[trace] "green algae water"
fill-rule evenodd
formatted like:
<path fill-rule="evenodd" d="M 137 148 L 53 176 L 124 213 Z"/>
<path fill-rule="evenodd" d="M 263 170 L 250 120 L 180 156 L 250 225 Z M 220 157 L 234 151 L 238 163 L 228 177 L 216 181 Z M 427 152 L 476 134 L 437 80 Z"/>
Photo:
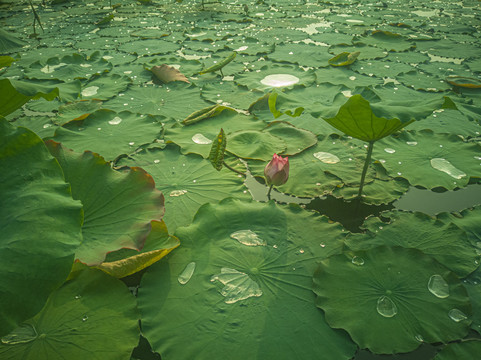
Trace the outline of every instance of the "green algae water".
<path fill-rule="evenodd" d="M 207 1 L 201 0 L 24 0 L 0 0 L 0 230 L 0 359 L 221 359 L 440 360 L 477 358 L 481 350 L 481 142 L 481 2 L 475 1 L 255 0 Z M 289 160 L 289 180 L 271 190 L 269 201 L 264 169 L 275 153 Z"/>

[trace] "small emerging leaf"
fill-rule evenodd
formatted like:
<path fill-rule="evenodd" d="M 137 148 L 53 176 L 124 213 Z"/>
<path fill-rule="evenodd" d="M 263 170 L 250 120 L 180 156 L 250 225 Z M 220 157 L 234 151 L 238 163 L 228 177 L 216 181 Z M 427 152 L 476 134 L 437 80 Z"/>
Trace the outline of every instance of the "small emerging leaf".
<path fill-rule="evenodd" d="M 186 76 L 177 69 L 173 67 L 166 64 L 163 64 L 159 66 L 152 66 L 151 70 L 156 79 L 160 80 L 163 83 L 168 83 L 174 81 L 182 81 L 188 83 L 190 83 Z"/>
<path fill-rule="evenodd" d="M 223 165 L 226 146 L 227 143 L 225 134 L 222 127 L 215 141 L 213 142 L 209 156 L 209 159 L 215 169 L 219 171 L 221 170 Z"/>
<path fill-rule="evenodd" d="M 233 61 L 237 54 L 238 53 L 234 52 L 232 54 L 220 62 L 212 66 L 207 68 L 199 73 L 199 75 L 205 74 L 207 73 L 214 72 L 218 70 L 220 70 L 225 66 L 232 61 Z"/>
<path fill-rule="evenodd" d="M 335 56 L 329 60 L 328 59 L 328 63 L 332 66 L 337 66 L 335 67 L 342 66 L 346 66 L 351 64 L 356 60 L 360 53 L 361 52 L 357 51 L 355 52 L 343 52 Z"/>
<path fill-rule="evenodd" d="M 303 107 L 299 107 L 294 110 L 294 114 L 292 111 L 288 110 L 284 112 L 282 112 L 276 109 L 276 102 L 278 95 L 276 92 L 272 92 L 269 96 L 268 99 L 268 103 L 269 109 L 275 118 L 277 118 L 285 114 L 291 117 L 297 117 L 301 115 L 304 110 L 304 108 Z"/>

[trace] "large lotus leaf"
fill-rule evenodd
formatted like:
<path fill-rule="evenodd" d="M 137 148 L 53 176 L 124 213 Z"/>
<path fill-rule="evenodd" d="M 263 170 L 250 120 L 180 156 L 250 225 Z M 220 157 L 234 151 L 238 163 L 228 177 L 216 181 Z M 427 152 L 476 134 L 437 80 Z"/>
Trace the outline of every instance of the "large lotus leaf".
<path fill-rule="evenodd" d="M 291 124 L 287 122 L 281 121 L 276 121 L 270 123 L 264 131 L 284 140 L 287 146 L 286 150 L 281 154 L 291 156 L 299 153 L 310 147 L 315 145 L 318 140 L 315 134 L 309 131 L 298 128 Z"/>
<path fill-rule="evenodd" d="M 183 153 L 193 153 L 200 154 L 206 159 L 209 155 L 212 144 L 212 142 L 216 137 L 222 127 L 227 136 L 227 142 L 229 143 L 230 134 L 242 130 L 262 130 L 267 125 L 263 122 L 251 116 L 247 116 L 228 109 L 215 116 L 208 118 L 191 125 L 185 126 L 178 124 L 166 129 L 164 137 L 166 141 L 175 143 L 181 147 Z"/>
<path fill-rule="evenodd" d="M 50 293 L 58 287 L 66 278 L 72 265 L 75 251 L 81 241 L 82 207 L 79 201 L 73 201 L 69 186 L 65 183 L 62 171 L 56 160 L 50 156 L 41 139 L 33 132 L 25 128 L 12 126 L 5 119 L 0 119 L 0 166 L 2 170 L 0 177 L 0 232 L 0 274 L 1 278 L 0 297 L 0 336 L 7 334 L 19 323 L 36 314 L 44 305 Z"/>
<path fill-rule="evenodd" d="M 313 70 L 304 71 L 297 66 L 282 64 L 271 64 L 263 66 L 257 71 L 246 72 L 235 77 L 235 82 L 246 87 L 251 90 L 262 90 L 284 87 L 290 87 L 297 85 L 309 86 L 313 84 L 316 78 Z"/>
<path fill-rule="evenodd" d="M 303 210 L 299 206 L 280 207 L 272 203 L 245 202 L 227 198 L 218 204 L 206 204 L 200 208 L 192 224 L 175 232 L 183 245 L 164 260 L 152 266 L 143 277 L 138 296 L 139 305 L 142 315 L 142 329 L 155 351 L 159 352 L 163 359 L 211 359 L 215 358 L 242 359 L 317 359 L 325 357 L 331 359 L 350 359 L 356 350 L 345 334 L 327 326 L 322 313 L 315 308 L 311 277 L 318 260 L 340 252 L 343 236 L 339 224 L 329 224 L 328 219 Z M 178 346 L 187 342 L 190 346 Z"/>
<path fill-rule="evenodd" d="M 332 56 L 328 51 L 328 47 L 320 47 L 315 45 L 298 43 L 300 44 L 284 44 L 276 46 L 275 51 L 268 55 L 267 58 L 277 62 L 285 62 L 297 64 L 301 66 L 317 68 L 329 66 L 328 61 Z"/>
<path fill-rule="evenodd" d="M 263 37 L 248 37 L 244 38 L 244 36 L 242 39 L 238 38 L 234 41 L 227 43 L 226 47 L 239 53 L 242 54 L 252 55 L 267 54 L 271 53 L 275 48 L 274 44 L 270 44 L 259 40 L 263 39 Z"/>
<path fill-rule="evenodd" d="M 61 95 L 60 93 L 59 84 L 45 83 L 34 83 L 23 81 L 4 79 L 0 80 L 0 115 L 5 116 L 13 112 L 30 100 L 35 99 L 43 98 L 50 101 Z M 75 96 L 76 98 L 80 89 L 78 84 L 71 84 L 78 89 Z"/>
<path fill-rule="evenodd" d="M 431 257 L 416 249 L 383 246 L 365 251 L 352 252 L 348 251 L 321 261 L 318 269 L 314 275 L 314 291 L 317 295 L 317 305 L 324 310 L 327 322 L 334 328 L 342 328 L 348 331 L 354 341 L 362 348 L 367 348 L 373 352 L 386 354 L 412 351 L 422 343 L 446 342 L 461 339 L 467 334 L 471 320 L 471 306 L 465 289 L 457 276 Z"/>
<path fill-rule="evenodd" d="M 284 153 L 287 148 L 287 144 L 283 139 L 268 132 L 252 130 L 242 130 L 233 133 L 228 137 L 226 150 L 238 157 L 246 159 L 250 159 L 267 161 L 271 160 L 274 153 Z"/>
<path fill-rule="evenodd" d="M 389 223 L 382 222 L 379 218 L 371 217 L 364 223 L 363 227 L 368 232 L 361 234 L 354 234 L 346 240 L 347 246 L 356 251 L 370 249 L 379 245 L 398 246 L 418 249 L 431 256 L 461 277 L 466 276 L 477 268 L 479 263 L 479 257 L 474 246 L 469 240 L 465 232 L 452 223 L 445 223 L 420 212 L 412 213 L 396 211 L 392 212 L 382 213 L 383 218 L 390 218 Z"/>
<path fill-rule="evenodd" d="M 437 134 L 430 131 L 420 131 L 415 133 L 403 132 L 397 136 L 388 137 L 377 143 L 374 147 L 373 158 L 381 162 L 391 177 L 401 176 L 407 179 L 411 185 L 429 188 L 441 187 L 451 190 L 458 187 L 463 187 L 467 185 L 470 178 L 481 178 L 481 165 L 477 155 L 481 150 L 480 144 L 463 142 L 461 138 L 453 134 Z"/>
<path fill-rule="evenodd" d="M 84 223 L 82 228 L 83 240 L 75 255 L 77 260 L 88 265 L 97 265 L 104 261 L 106 254 L 121 248 L 141 249 L 147 236 L 151 229 L 150 221 L 160 219 L 164 212 L 164 197 L 155 187 L 152 177 L 140 168 L 132 168 L 122 172 L 113 171 L 110 165 L 99 155 L 89 151 L 79 154 L 65 148 L 60 144 L 48 140 L 47 145 L 51 153 L 57 158 L 72 189 L 72 197 L 81 201 L 84 209 Z"/>
<path fill-rule="evenodd" d="M 98 110 L 91 114 L 82 120 L 74 120 L 57 129 L 55 133 L 54 140 L 61 142 L 70 148 L 78 152 L 85 150 L 89 150 L 100 154 L 108 161 L 113 160 L 122 154 L 131 154 L 140 146 L 144 144 L 148 144 L 159 138 L 162 130 L 161 122 L 164 118 L 160 116 L 155 116 L 134 114 L 128 111 L 123 111 L 118 113 L 108 110 Z"/>
<path fill-rule="evenodd" d="M 411 65 L 402 62 L 380 61 L 371 61 L 365 60 L 354 63 L 351 67 L 354 71 L 366 76 L 375 77 L 379 79 L 388 80 L 397 79 L 398 75 L 404 73 L 411 71 L 420 71 Z M 425 80 L 428 81 L 429 79 Z"/>
<path fill-rule="evenodd" d="M 184 226 L 190 224 L 194 215 L 200 206 L 207 202 L 214 202 L 230 196 L 241 198 L 250 198 L 243 184 L 243 180 L 226 168 L 219 172 L 212 167 L 210 161 L 194 154 L 183 156 L 176 145 L 170 144 L 164 149 L 151 149 L 143 150 L 125 159 L 121 159 L 118 163 L 119 165 L 140 166 L 151 174 L 156 183 L 156 187 L 164 193 L 166 197 L 165 201 L 166 213 L 164 219 L 171 233 L 179 226 Z"/>
<path fill-rule="evenodd" d="M 444 79 L 444 77 L 432 76 L 420 71 L 419 69 L 413 69 L 397 76 L 396 75 L 396 80 L 407 86 L 417 90 L 434 91 L 445 91 L 451 88 Z"/>
<path fill-rule="evenodd" d="M 383 117 L 377 117 L 372 110 L 369 102 L 358 94 L 349 98 L 345 104 L 341 106 L 336 116 L 329 118 L 323 118 L 329 123 L 336 128 L 344 132 L 345 134 L 367 142 L 376 141 L 394 133 L 408 124 L 409 122 L 405 123 L 397 118 L 388 119 Z"/>
<path fill-rule="evenodd" d="M 138 313 L 135 299 L 124 284 L 120 281 L 109 276 L 98 270 L 84 269 L 77 273 L 59 289 L 52 293 L 46 305 L 39 314 L 24 323 L 11 333 L 3 337 L 0 346 L 0 358 L 7 360 L 60 360 L 64 359 L 79 360 L 89 359 L 94 360 L 105 360 L 128 359 L 139 338 Z"/>
<path fill-rule="evenodd" d="M 400 84 L 394 84 L 391 82 L 382 87 L 378 86 L 374 88 L 369 87 L 365 88 L 360 88 L 352 92 L 361 95 L 369 102 L 372 110 L 377 117 L 396 118 L 405 123 L 414 120 L 421 120 L 432 114 L 433 111 L 441 108 L 446 100 L 440 94 L 429 92 L 423 92 L 410 89 Z"/>
<path fill-rule="evenodd" d="M 417 50 L 421 52 L 427 51 L 429 55 L 434 55 L 447 58 L 455 58 L 460 60 L 464 59 L 473 58 L 479 57 L 479 48 L 468 43 L 455 42 L 454 40 L 444 39 L 434 41 L 420 41 L 416 42 Z"/>
<path fill-rule="evenodd" d="M 144 114 L 161 115 L 180 121 L 196 110 L 204 108 L 210 104 L 200 98 L 200 89 L 190 84 L 180 82 L 176 82 L 165 85 L 161 87 L 153 85 L 138 87 L 132 87 L 124 92 L 123 95 L 114 98 L 104 103 L 104 107 L 117 111 L 127 110 L 133 112 Z"/>
<path fill-rule="evenodd" d="M 361 43 L 377 47 L 382 48 L 388 51 L 393 51 L 402 52 L 410 49 L 411 48 L 415 47 L 414 43 L 408 40 L 403 36 L 399 34 L 390 32 L 389 31 L 375 30 L 369 36 L 363 37 L 358 37 L 353 39 L 353 43 L 361 42 Z"/>
<path fill-rule="evenodd" d="M 100 53 L 98 51 L 87 57 L 77 54 L 63 56 L 62 58 L 54 57 L 47 60 L 48 61 L 39 60 L 25 69 L 25 76 L 29 78 L 38 79 L 53 79 L 65 81 L 71 81 L 75 79 L 88 79 L 96 74 L 101 74 L 108 71 L 112 68 L 112 64 L 111 64 L 101 57 Z"/>
<path fill-rule="evenodd" d="M 87 83 L 83 85 L 81 94 L 83 99 L 94 99 L 105 100 L 109 99 L 113 97 L 117 94 L 121 92 L 126 90 L 128 86 L 131 82 L 131 79 L 127 76 L 123 76 L 116 74 L 110 75 L 101 75 L 95 76 Z"/>
<path fill-rule="evenodd" d="M 121 249 L 107 254 L 105 261 L 96 267 L 109 274 L 117 278 L 122 278 L 133 274 L 149 266 L 158 261 L 169 253 L 174 249 L 180 245 L 179 241 L 176 237 L 169 235 L 167 228 L 164 221 L 157 221 L 155 220 L 151 222 L 152 229 L 145 241 L 143 248 L 139 251 L 132 249 Z"/>
<path fill-rule="evenodd" d="M 458 343 L 454 343 L 446 345 L 434 358 L 433 360 L 449 360 L 472 359 L 476 359 L 481 352 L 481 341 L 475 339 L 464 341 Z"/>
<path fill-rule="evenodd" d="M 58 106 L 57 115 L 54 119 L 55 123 L 59 125 L 63 125 L 72 120 L 82 120 L 89 116 L 92 113 L 96 111 L 101 109 L 102 102 L 99 100 L 78 100 L 78 101 L 67 103 L 68 104 Z M 34 109 L 38 108 L 33 104 L 32 108 Z M 43 108 L 43 104 L 40 104 L 38 107 L 42 106 Z"/>

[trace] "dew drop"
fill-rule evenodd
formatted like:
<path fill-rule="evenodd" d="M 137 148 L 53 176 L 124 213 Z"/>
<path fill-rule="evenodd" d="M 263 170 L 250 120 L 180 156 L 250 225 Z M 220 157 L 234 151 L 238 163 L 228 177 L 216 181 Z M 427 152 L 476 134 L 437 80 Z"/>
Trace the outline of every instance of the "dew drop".
<path fill-rule="evenodd" d="M 246 274 L 230 268 L 222 268 L 221 273 L 211 277 L 211 282 L 220 281 L 224 286 L 220 293 L 225 297 L 224 302 L 230 304 L 252 297 L 259 297 L 262 295 L 262 291 L 257 283 Z"/>
<path fill-rule="evenodd" d="M 112 119 L 113 120 L 111 120 L 107 122 L 111 125 L 117 125 L 121 123 L 122 121 L 123 120 L 119 117 L 117 116 Z"/>
<path fill-rule="evenodd" d="M 388 317 L 389 318 L 395 316 L 397 313 L 397 307 L 392 300 L 388 297 L 383 295 L 378 299 L 377 304 L 377 312 L 384 317 Z"/>
<path fill-rule="evenodd" d="M 195 262 L 190 262 L 184 269 L 180 274 L 178 277 L 178 282 L 183 285 L 185 285 L 191 278 L 195 270 L 196 264 Z"/>
<path fill-rule="evenodd" d="M 460 179 L 466 176 L 466 173 L 454 167 L 450 162 L 445 159 L 441 158 L 433 158 L 430 162 L 432 167 L 437 170 L 441 171 L 447 174 L 456 179 Z"/>
<path fill-rule="evenodd" d="M 406 144 L 412 146 L 416 146 L 417 144 L 417 142 L 415 141 L 411 141 L 413 142 L 408 141 L 407 143 L 406 141 Z"/>
<path fill-rule="evenodd" d="M 415 335 L 415 339 L 419 342 L 421 343 L 425 341 L 424 340 L 423 338 L 420 334 L 416 334 L 418 335 Z"/>
<path fill-rule="evenodd" d="M 326 244 L 322 243 L 319 245 L 323 248 L 326 247 Z"/>
<path fill-rule="evenodd" d="M 256 233 L 250 230 L 242 230 L 234 232 L 229 236 L 234 239 L 235 239 L 241 243 L 242 244 L 249 246 L 265 246 L 267 245 L 266 241 L 260 238 L 259 237 Z"/>
<path fill-rule="evenodd" d="M 384 151 L 391 154 L 396 152 L 394 149 L 390 148 L 385 148 Z"/>
<path fill-rule="evenodd" d="M 316 152 L 318 153 L 314 153 L 313 156 L 324 163 L 329 164 L 334 164 L 339 162 L 340 160 L 337 156 L 330 153 L 324 152 Z"/>
<path fill-rule="evenodd" d="M 76 299 L 77 299 L 77 300 L 81 298 L 81 295 L 77 295 L 73 298 Z"/>
<path fill-rule="evenodd" d="M 156 164 L 160 163 L 160 160 L 159 159 L 155 159 L 153 162 Z"/>
<path fill-rule="evenodd" d="M 300 249 L 299 252 L 300 254 L 304 254 L 305 250 L 304 249 Z"/>
<path fill-rule="evenodd" d="M 88 316 L 86 315 L 84 315 L 82 319 L 83 323 L 84 322 L 88 320 Z"/>
<path fill-rule="evenodd" d="M 457 322 L 468 319 L 467 318 L 467 317 L 461 310 L 454 308 L 448 312 L 449 317 L 454 321 Z"/>
<path fill-rule="evenodd" d="M 170 192 L 169 196 L 173 197 L 177 197 L 183 195 L 187 193 L 187 190 L 174 190 Z"/>
<path fill-rule="evenodd" d="M 365 264 L 363 263 L 365 263 L 363 258 L 356 256 L 354 256 L 351 261 L 354 265 L 361 266 Z"/>
<path fill-rule="evenodd" d="M 275 87 L 281 87 L 293 85 L 299 82 L 301 80 L 295 76 L 288 74 L 271 74 L 262 79 L 261 82 L 263 85 Z"/>
<path fill-rule="evenodd" d="M 197 144 L 207 145 L 212 143 L 212 140 L 211 140 L 207 138 L 203 135 L 198 133 L 199 134 L 195 134 L 192 138 L 192 141 Z"/>
<path fill-rule="evenodd" d="M 96 95 L 99 88 L 98 86 L 91 86 L 86 88 L 81 92 L 82 96 L 87 97 L 91 96 Z"/>
<path fill-rule="evenodd" d="M 45 125 L 44 123 L 43 128 L 46 129 L 53 126 L 52 124 L 48 123 L 46 124 Z"/>
<path fill-rule="evenodd" d="M 133 142 L 129 142 L 129 145 L 132 146 L 136 143 Z"/>
<path fill-rule="evenodd" d="M 428 288 L 430 292 L 434 295 L 439 298 L 447 298 L 449 295 L 449 285 L 441 275 L 436 274 L 431 276 L 428 282 Z"/>
<path fill-rule="evenodd" d="M 19 326 L 7 335 L 1 338 L 1 343 L 11 345 L 17 344 L 21 344 L 30 342 L 36 339 L 38 335 L 36 330 L 33 325 L 24 323 Z"/>

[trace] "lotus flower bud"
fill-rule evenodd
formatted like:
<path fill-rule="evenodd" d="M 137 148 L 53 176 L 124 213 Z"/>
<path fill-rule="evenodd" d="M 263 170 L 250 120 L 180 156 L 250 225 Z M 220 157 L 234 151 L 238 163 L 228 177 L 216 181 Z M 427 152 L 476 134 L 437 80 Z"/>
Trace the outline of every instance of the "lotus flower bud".
<path fill-rule="evenodd" d="M 264 174 L 268 185 L 280 186 L 286 183 L 288 179 L 289 173 L 289 166 L 288 157 L 283 158 L 275 153 L 272 159 L 266 166 L 264 170 Z"/>

